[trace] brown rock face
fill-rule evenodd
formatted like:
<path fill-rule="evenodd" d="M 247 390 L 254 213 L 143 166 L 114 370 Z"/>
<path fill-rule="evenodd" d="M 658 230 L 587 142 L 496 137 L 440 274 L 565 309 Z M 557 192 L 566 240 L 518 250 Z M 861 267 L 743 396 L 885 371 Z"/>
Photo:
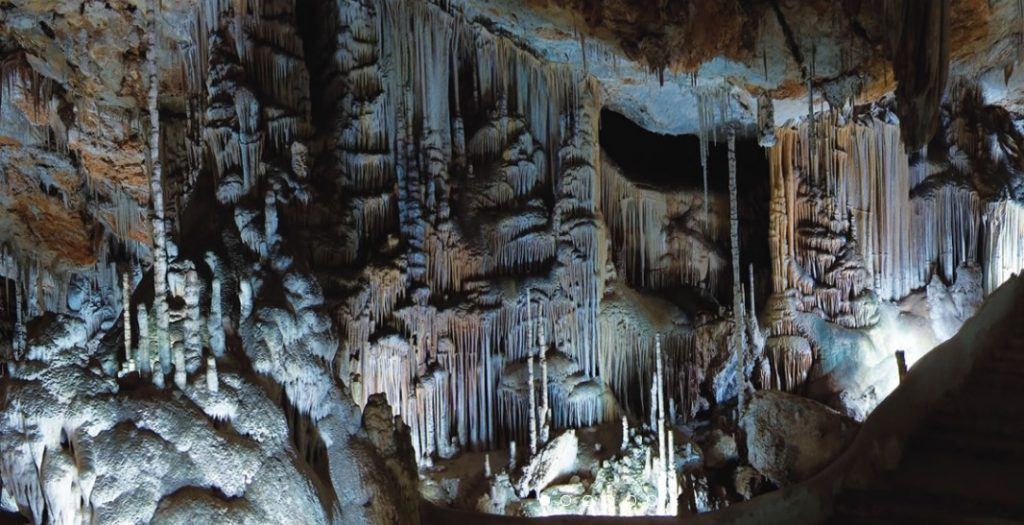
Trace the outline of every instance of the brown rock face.
<path fill-rule="evenodd" d="M 652 3 L 641 0 L 567 0 L 559 3 L 579 12 L 587 25 L 598 33 L 609 32 L 617 38 L 626 54 L 632 58 L 643 60 L 654 72 L 669 68 L 681 71 L 694 71 L 710 56 L 723 56 L 736 59 L 752 56 L 754 28 L 757 16 L 747 12 L 752 8 L 733 0 L 717 2 L 681 1 Z M 761 9 L 754 6 L 755 13 Z"/>

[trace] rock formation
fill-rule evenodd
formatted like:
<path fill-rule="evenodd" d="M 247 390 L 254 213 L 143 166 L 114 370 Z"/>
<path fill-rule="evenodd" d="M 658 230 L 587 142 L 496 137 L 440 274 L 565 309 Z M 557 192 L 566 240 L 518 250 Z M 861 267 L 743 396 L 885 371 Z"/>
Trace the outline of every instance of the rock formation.
<path fill-rule="evenodd" d="M 672 515 L 711 510 L 811 475 L 846 444 L 851 419 L 863 420 L 897 384 L 895 352 L 912 362 L 957 332 L 990 292 L 1024 268 L 1024 130 L 1019 5 L 1008 1 L 723 2 L 612 0 L 526 2 L 459 0 L 183 0 L 47 2 L 0 1 L 0 407 L 0 511 L 41 522 L 418 523 L 421 494 L 436 503 L 502 514 Z"/>

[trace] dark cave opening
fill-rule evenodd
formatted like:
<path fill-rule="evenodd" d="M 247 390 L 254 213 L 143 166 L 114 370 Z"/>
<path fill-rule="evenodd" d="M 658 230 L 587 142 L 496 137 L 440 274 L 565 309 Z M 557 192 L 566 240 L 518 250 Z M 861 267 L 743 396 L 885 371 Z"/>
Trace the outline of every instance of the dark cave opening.
<path fill-rule="evenodd" d="M 618 112 L 602 108 L 599 143 L 603 153 L 620 167 L 624 176 L 635 183 L 664 191 L 687 190 L 703 191 L 703 177 L 700 160 L 700 145 L 697 135 L 667 135 L 649 131 Z M 755 298 L 760 309 L 770 289 L 770 259 L 768 241 L 770 198 L 770 169 L 767 150 L 758 145 L 756 138 L 741 131 L 736 140 L 736 159 L 741 265 L 741 275 L 746 286 L 749 266 L 753 265 L 755 276 Z M 710 142 L 708 154 L 708 192 L 728 199 L 728 168 L 727 145 L 724 131 L 719 129 L 716 139 Z M 694 303 L 701 303 L 688 289 L 670 290 L 669 295 L 689 311 L 694 309 Z M 720 304 L 731 304 L 731 270 L 714 296 Z"/>

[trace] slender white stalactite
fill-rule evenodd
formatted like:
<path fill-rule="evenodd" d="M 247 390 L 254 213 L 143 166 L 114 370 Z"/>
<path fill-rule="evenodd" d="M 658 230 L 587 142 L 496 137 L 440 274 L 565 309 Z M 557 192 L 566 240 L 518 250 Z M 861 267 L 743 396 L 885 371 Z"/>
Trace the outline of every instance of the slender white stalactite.
<path fill-rule="evenodd" d="M 149 85 L 148 96 L 148 107 L 150 122 L 149 150 L 150 156 L 150 184 L 152 213 L 154 296 L 154 313 L 156 317 L 156 345 L 163 373 L 170 373 L 171 367 L 169 337 L 169 319 L 166 277 L 167 270 L 166 247 L 166 225 L 164 211 L 162 180 L 162 170 L 159 145 L 160 141 L 160 122 L 158 102 L 159 83 L 158 72 L 158 43 L 157 4 L 156 0 L 150 0 L 149 5 L 147 64 L 147 73 Z"/>
<path fill-rule="evenodd" d="M 528 290 L 527 297 L 527 344 L 528 382 L 529 410 L 528 415 L 529 437 L 529 448 L 531 457 L 537 453 L 537 429 L 536 406 L 537 401 L 536 394 L 534 368 L 533 337 L 530 295 Z"/>
<path fill-rule="evenodd" d="M 24 321 L 22 285 L 20 282 L 15 285 L 15 321 L 13 347 L 15 360 L 21 358 L 26 346 L 27 333 Z"/>
<path fill-rule="evenodd" d="M 733 312 L 734 318 L 733 341 L 737 362 L 737 377 L 738 409 L 742 412 L 744 399 L 745 382 L 745 328 L 743 310 L 743 299 L 740 263 L 738 223 L 738 207 L 736 173 L 735 138 L 735 127 L 730 125 L 727 132 L 730 205 L 730 239 L 733 281 Z"/>
<path fill-rule="evenodd" d="M 550 433 L 550 410 L 548 388 L 548 368 L 546 356 L 547 350 L 547 344 L 545 324 L 543 322 L 543 313 L 538 317 L 542 320 L 538 327 L 539 350 L 541 374 L 540 433 L 539 440 L 542 445 L 548 441 Z"/>
<path fill-rule="evenodd" d="M 748 315 L 756 317 L 756 306 L 755 291 L 754 268 L 753 263 L 750 263 L 748 267 L 749 287 L 749 310 Z"/>
<path fill-rule="evenodd" d="M 658 466 L 657 473 L 659 501 L 664 502 L 667 498 L 667 454 L 664 379 L 664 368 L 660 333 L 655 333 L 655 347 L 656 371 L 655 378 L 657 421 L 658 459 Z"/>

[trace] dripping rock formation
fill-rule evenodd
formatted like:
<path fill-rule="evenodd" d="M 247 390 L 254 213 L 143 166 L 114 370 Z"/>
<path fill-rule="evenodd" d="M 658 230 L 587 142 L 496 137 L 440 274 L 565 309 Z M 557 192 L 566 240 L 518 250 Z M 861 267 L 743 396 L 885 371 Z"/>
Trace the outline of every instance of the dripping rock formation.
<path fill-rule="evenodd" d="M 1008 0 L 719 1 L 567 0 L 5 0 L 0 9 L 0 523 L 228 523 L 389 524 L 581 520 L 787 523 L 875 517 L 890 510 L 912 516 L 943 491 L 918 484 L 930 450 L 965 450 L 965 458 L 938 457 L 974 475 L 1021 455 L 1001 426 L 1023 361 L 1011 349 L 987 354 L 971 338 L 983 328 L 1017 337 L 1009 323 L 1024 257 L 1024 3 Z M 1024 518 L 1012 501 L 988 505 L 970 493 L 968 517 Z M 878 488 L 875 474 L 891 467 L 905 483 Z M 967 409 L 979 411 L 977 433 L 961 429 Z M 927 400 L 928 413 L 899 418 L 915 400 Z M 872 471 L 851 466 L 860 453 Z"/>

